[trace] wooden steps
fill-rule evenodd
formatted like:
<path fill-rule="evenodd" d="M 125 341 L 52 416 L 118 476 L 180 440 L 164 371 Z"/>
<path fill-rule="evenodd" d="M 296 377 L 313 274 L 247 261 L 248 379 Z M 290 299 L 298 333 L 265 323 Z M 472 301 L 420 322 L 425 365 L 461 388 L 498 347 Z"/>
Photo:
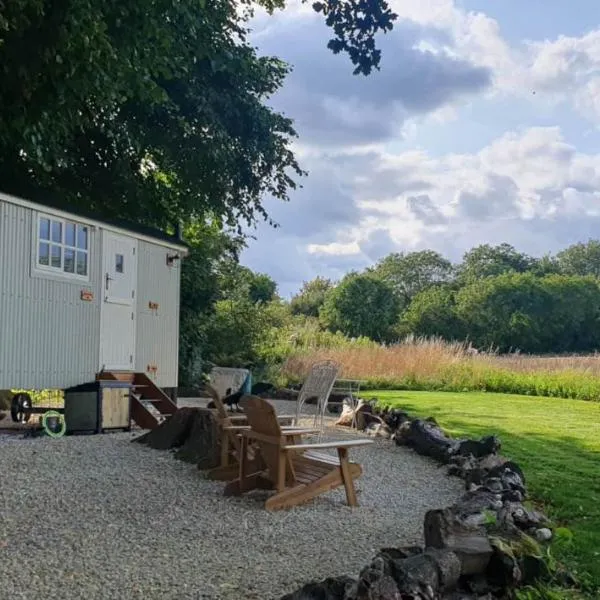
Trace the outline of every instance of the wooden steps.
<path fill-rule="evenodd" d="M 104 371 L 96 375 L 96 380 L 115 380 L 128 382 L 132 384 L 130 396 L 131 408 L 131 418 L 138 426 L 144 429 L 154 429 L 167 418 L 176 412 L 178 406 L 144 373 Z"/>

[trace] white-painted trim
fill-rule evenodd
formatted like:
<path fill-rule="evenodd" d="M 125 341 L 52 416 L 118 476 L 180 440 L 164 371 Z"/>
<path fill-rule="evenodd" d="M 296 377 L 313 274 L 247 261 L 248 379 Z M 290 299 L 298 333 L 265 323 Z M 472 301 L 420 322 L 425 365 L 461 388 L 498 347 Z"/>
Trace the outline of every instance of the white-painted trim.
<path fill-rule="evenodd" d="M 185 256 L 189 253 L 186 246 L 173 243 L 124 228 L 108 224 L 92 219 L 85 217 L 81 217 L 74 213 L 52 208 L 38 203 L 0 192 L 0 200 L 36 211 L 43 212 L 50 215 L 69 220 L 76 220 L 81 223 L 100 229 L 131 237 L 164 247 L 177 249 Z"/>
<path fill-rule="evenodd" d="M 92 243 L 93 227 L 87 224 L 72 218 L 65 219 L 52 214 L 39 211 L 41 212 L 33 212 L 32 227 L 32 276 L 37 276 L 50 279 L 88 283 L 91 277 L 91 269 Z M 87 227 L 88 231 L 87 249 L 85 251 L 87 258 L 87 275 L 83 276 L 76 273 L 69 273 L 62 268 L 58 269 L 52 267 L 39 264 L 39 244 L 47 242 L 39 238 L 39 223 L 42 218 L 53 219 L 62 223 L 64 240 L 65 225 L 67 221 L 79 225 Z M 61 262 L 64 262 L 64 254 L 65 248 L 73 249 L 76 253 L 83 250 L 78 248 L 66 247 L 62 241 L 60 244 L 47 241 L 48 245 L 60 245 L 62 252 Z"/>

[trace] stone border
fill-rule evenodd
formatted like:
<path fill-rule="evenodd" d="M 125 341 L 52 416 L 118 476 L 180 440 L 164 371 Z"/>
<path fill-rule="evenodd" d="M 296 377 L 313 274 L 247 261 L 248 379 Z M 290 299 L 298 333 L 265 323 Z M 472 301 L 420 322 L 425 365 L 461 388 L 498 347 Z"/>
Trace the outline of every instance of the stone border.
<path fill-rule="evenodd" d="M 490 600 L 508 597 L 515 588 L 547 580 L 552 574 L 544 558 L 544 548 L 554 536 L 547 516 L 522 505 L 527 496 L 525 477 L 518 465 L 500 454 L 500 440 L 493 435 L 478 440 L 466 439 L 456 440 L 446 435 L 433 418 L 425 419 L 412 418 L 400 409 L 378 409 L 375 399 L 369 402 L 360 402 L 355 414 L 347 404 L 336 424 L 345 425 L 356 416 L 359 430 L 371 435 L 390 439 L 448 466 L 448 475 L 458 476 L 465 481 L 466 493 L 451 507 L 426 512 L 424 523 L 424 543 L 422 547 L 383 548 L 355 579 L 344 576 L 307 584 L 293 593 L 283 596 L 280 600 Z M 573 584 L 573 579 L 564 573 L 565 583 Z"/>

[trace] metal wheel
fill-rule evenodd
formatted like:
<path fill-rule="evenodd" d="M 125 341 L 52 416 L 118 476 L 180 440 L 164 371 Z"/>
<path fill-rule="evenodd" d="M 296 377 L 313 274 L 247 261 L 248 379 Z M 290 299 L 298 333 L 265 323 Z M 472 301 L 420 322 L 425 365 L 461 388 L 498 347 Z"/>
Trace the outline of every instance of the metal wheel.
<path fill-rule="evenodd" d="M 31 416 L 32 400 L 28 393 L 21 392 L 14 395 L 11 401 L 11 417 L 13 422 L 22 423 L 28 422 Z"/>

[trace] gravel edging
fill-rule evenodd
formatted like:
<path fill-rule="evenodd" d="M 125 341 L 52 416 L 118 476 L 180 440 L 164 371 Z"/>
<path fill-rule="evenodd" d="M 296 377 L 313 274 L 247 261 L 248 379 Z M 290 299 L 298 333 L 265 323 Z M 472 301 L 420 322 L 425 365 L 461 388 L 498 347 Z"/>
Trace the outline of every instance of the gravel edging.
<path fill-rule="evenodd" d="M 174 460 L 170 453 L 152 450 L 131 442 L 132 434 L 116 433 L 100 435 L 29 439 L 0 439 L 0 455 L 3 465 L 0 492 L 0 590 L 7 599 L 113 599 L 262 599 L 278 598 L 309 581 L 330 576 L 353 575 L 382 547 L 421 543 L 424 512 L 452 504 L 462 492 L 462 483 L 430 460 L 381 439 L 370 446 L 354 449 L 350 457 L 363 465 L 364 474 L 357 482 L 360 508 L 348 509 L 342 489 L 327 493 L 307 505 L 287 511 L 268 513 L 263 509 L 264 492 L 257 492 L 241 498 L 223 498 L 223 483 L 205 480 L 195 466 Z M 289 413 L 290 402 L 276 403 L 277 408 Z M 349 432 L 330 434 L 348 438 Z"/>

